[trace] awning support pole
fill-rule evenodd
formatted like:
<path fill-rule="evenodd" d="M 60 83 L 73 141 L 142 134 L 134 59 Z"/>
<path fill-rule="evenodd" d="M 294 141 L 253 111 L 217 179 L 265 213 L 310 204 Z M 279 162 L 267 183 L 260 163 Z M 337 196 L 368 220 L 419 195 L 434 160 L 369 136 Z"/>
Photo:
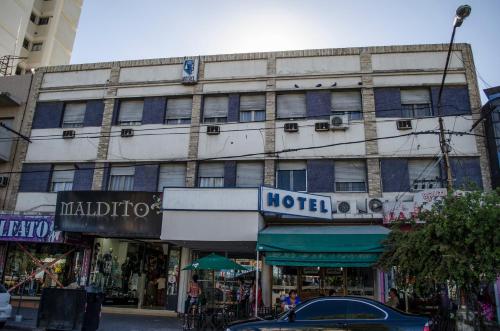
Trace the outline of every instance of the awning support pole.
<path fill-rule="evenodd" d="M 258 317 L 258 313 L 259 295 L 258 297 L 259 289 L 259 251 L 257 248 L 256 255 L 256 269 L 255 288 L 255 317 Z"/>

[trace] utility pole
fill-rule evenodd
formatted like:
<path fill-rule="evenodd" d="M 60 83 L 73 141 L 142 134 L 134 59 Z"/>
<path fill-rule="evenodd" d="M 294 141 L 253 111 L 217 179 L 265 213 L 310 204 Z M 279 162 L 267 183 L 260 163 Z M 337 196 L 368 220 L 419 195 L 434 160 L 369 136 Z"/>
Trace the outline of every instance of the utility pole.
<path fill-rule="evenodd" d="M 472 8 L 468 5 L 462 5 L 457 8 L 455 17 L 453 25 L 453 29 L 447 55 L 445 66 L 439 91 L 438 97 L 437 110 L 439 118 L 439 130 L 440 146 L 442 153 L 444 161 L 444 166 L 447 178 L 447 189 L 448 193 L 452 192 L 453 186 L 453 181 L 450 162 L 449 155 L 450 149 L 445 137 L 444 127 L 444 123 L 441 110 L 441 102 L 442 94 L 447 74 L 456 30 L 456 28 L 461 26 L 465 18 L 469 16 Z"/>

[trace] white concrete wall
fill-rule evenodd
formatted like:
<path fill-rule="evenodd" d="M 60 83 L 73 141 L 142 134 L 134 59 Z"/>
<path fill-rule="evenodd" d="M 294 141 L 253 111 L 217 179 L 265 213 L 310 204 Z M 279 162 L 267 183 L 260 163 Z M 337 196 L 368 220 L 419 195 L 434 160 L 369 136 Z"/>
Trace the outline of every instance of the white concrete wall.
<path fill-rule="evenodd" d="M 355 72 L 360 72 L 360 61 L 358 55 L 350 55 L 348 56 L 299 57 L 295 58 L 280 58 L 276 59 L 276 71 L 278 75 L 316 74 L 336 73 Z"/>
<path fill-rule="evenodd" d="M 437 69 L 444 69 L 447 52 L 411 52 L 409 53 L 396 53 L 376 54 L 372 54 L 372 66 L 373 70 L 414 70 Z M 454 51 L 450 59 L 449 69 L 463 68 L 462 55 L 460 51 Z"/>
<path fill-rule="evenodd" d="M 267 59 L 261 60 L 233 61 L 215 62 L 211 62 L 205 63 L 205 68 L 204 75 L 205 79 L 233 78 L 242 77 L 248 77 L 263 76 L 267 74 Z"/>
<path fill-rule="evenodd" d="M 236 93 L 241 92 L 258 92 L 266 90 L 266 81 L 253 81 L 249 82 L 242 82 L 220 83 L 207 83 L 203 84 L 203 92 L 208 93 L 216 93 L 223 92 L 227 93 L 234 92 Z"/>
<path fill-rule="evenodd" d="M 180 80 L 182 76 L 182 64 L 175 64 L 171 65 L 163 65 L 138 67 L 122 68 L 120 72 L 119 82 L 123 83 L 130 82 L 146 82 L 153 81 L 176 80 Z"/>
<path fill-rule="evenodd" d="M 285 90 L 296 89 L 295 85 L 297 85 L 302 89 L 319 89 L 315 86 L 318 84 L 322 84 L 322 88 L 329 88 L 336 84 L 334 88 L 359 88 L 359 82 L 361 82 L 361 76 L 353 76 L 351 77 L 323 78 L 305 79 L 296 78 L 282 79 L 276 80 L 276 88 L 279 90 Z"/>
<path fill-rule="evenodd" d="M 15 210 L 17 211 L 32 212 L 44 212 L 55 213 L 57 196 L 57 193 L 49 193 L 27 192 L 19 192 L 17 198 Z"/>
<path fill-rule="evenodd" d="M 218 135 L 206 135 L 207 125 L 201 125 L 199 138 L 198 153 L 198 158 L 219 157 L 229 157 L 243 154 L 260 153 L 264 153 L 265 137 L 265 122 L 252 122 L 248 123 L 243 123 L 225 124 L 221 126 L 221 133 Z M 263 154 L 249 157 L 251 159 L 263 159 Z"/>
<path fill-rule="evenodd" d="M 69 129 L 62 128 L 44 129 L 36 129 L 32 130 L 31 135 L 32 143 L 29 144 L 26 157 L 26 161 L 33 162 L 49 162 L 53 163 L 71 161 L 91 161 L 96 159 L 97 155 L 97 149 L 101 127 L 85 127 L 83 128 L 70 128 L 76 131 L 76 138 L 72 139 L 62 139 L 62 132 Z M 45 137 L 49 135 L 51 137 Z"/>
<path fill-rule="evenodd" d="M 103 99 L 105 95 L 105 89 L 88 89 L 86 90 L 59 91 L 55 92 L 40 92 L 38 101 L 53 101 L 76 100 L 102 99 Z"/>
<path fill-rule="evenodd" d="M 378 87 L 387 86 L 411 86 L 434 85 L 440 85 L 442 78 L 442 74 L 434 74 L 394 75 L 374 76 L 373 78 L 374 86 Z M 447 75 L 445 83 L 448 84 L 467 84 L 465 74 L 459 73 L 451 73 Z"/>
<path fill-rule="evenodd" d="M 316 132 L 314 125 L 320 120 L 308 120 L 292 121 L 280 120 L 276 122 L 276 134 L 275 143 L 276 151 L 292 148 L 298 148 L 336 144 L 344 142 L 361 141 L 365 139 L 363 121 L 352 121 L 347 130 L 340 130 L 320 132 Z M 335 157 L 339 158 L 344 157 L 361 156 L 365 156 L 365 143 L 340 145 L 332 147 L 318 148 L 285 153 L 280 154 L 280 158 L 291 158 L 300 159 L 330 157 Z M 299 122 L 299 132 L 291 133 L 284 131 L 283 127 L 286 122 Z"/>
<path fill-rule="evenodd" d="M 189 133 L 189 125 L 172 125 L 153 124 L 146 125 L 127 127 L 143 131 L 135 131 L 135 136 L 123 138 L 120 135 L 121 129 L 126 127 L 113 126 L 108 151 L 108 159 L 114 161 L 137 160 L 172 160 L 185 159 L 188 155 Z"/>
<path fill-rule="evenodd" d="M 134 97 L 157 96 L 182 95 L 193 94 L 194 90 L 193 86 L 187 86 L 179 84 L 175 84 L 171 85 L 152 86 L 142 87 L 137 87 L 117 88 L 117 97 Z"/>
<path fill-rule="evenodd" d="M 257 212 L 231 212 L 173 211 L 164 211 L 163 218 L 161 240 L 190 241 L 217 241 L 224 242 L 228 241 L 237 242 L 256 242 L 260 224 L 262 221 L 262 216 Z"/>
<path fill-rule="evenodd" d="M 435 156 L 440 153 L 439 138 L 438 134 L 426 134 L 422 135 L 415 135 L 398 138 L 388 139 L 383 139 L 378 141 L 379 154 L 383 156 Z M 434 118 L 412 119 L 412 130 L 397 130 L 395 119 L 378 119 L 377 121 L 377 129 L 378 137 L 385 137 L 408 134 L 414 132 L 419 132 L 432 130 L 438 132 L 438 118 Z M 452 148 L 451 155 L 475 155 L 478 153 L 474 136 L 467 135 L 461 136 L 453 135 L 450 144 Z M 451 130 L 459 132 L 468 132 L 473 122 L 470 116 L 450 116 L 444 118 L 444 125 L 446 130 Z"/>
<path fill-rule="evenodd" d="M 77 86 L 84 85 L 105 84 L 109 78 L 110 74 L 110 69 L 99 69 L 95 70 L 72 71 L 68 72 L 46 73 L 43 78 L 42 84 L 42 88 L 52 87 L 56 87 Z"/>

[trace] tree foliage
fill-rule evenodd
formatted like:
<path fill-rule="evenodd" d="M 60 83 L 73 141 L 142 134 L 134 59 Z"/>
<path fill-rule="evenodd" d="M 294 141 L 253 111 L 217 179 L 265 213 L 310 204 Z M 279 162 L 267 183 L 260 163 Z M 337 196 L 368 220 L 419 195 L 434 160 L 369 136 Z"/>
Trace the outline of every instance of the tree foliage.
<path fill-rule="evenodd" d="M 396 280 L 399 286 L 405 287 L 410 283 L 421 294 L 433 289 L 438 284 L 443 284 L 449 282 L 464 290 L 468 294 L 476 294 L 481 283 L 494 281 L 499 274 L 500 268 L 500 189 L 489 193 L 475 192 L 469 192 L 459 195 L 453 194 L 448 196 L 433 206 L 432 210 L 421 213 L 419 218 L 424 224 L 396 224 L 385 243 L 386 249 L 378 262 L 379 266 L 386 270 L 396 266 L 398 276 Z"/>

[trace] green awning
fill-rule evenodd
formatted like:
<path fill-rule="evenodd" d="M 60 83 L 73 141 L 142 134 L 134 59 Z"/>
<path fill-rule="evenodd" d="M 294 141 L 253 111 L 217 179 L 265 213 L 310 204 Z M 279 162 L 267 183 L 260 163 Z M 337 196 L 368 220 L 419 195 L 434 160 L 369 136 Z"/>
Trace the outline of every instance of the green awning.
<path fill-rule="evenodd" d="M 381 226 L 363 226 L 271 226 L 259 232 L 258 238 L 257 249 L 265 254 L 265 262 L 270 265 L 285 266 L 309 266 L 332 267 L 367 267 L 374 264 L 383 250 L 382 243 L 386 238 L 390 230 Z"/>

